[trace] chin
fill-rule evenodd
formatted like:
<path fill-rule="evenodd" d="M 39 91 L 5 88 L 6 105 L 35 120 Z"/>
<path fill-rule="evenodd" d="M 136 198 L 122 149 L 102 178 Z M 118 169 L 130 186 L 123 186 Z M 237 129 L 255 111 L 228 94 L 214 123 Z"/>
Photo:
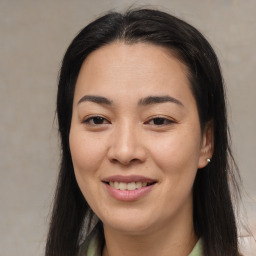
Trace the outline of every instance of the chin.
<path fill-rule="evenodd" d="M 118 232 L 123 233 L 129 235 L 139 235 L 148 233 L 150 231 L 150 227 L 148 223 L 129 222 L 125 222 L 123 221 L 121 222 L 116 223 L 111 223 L 111 227 L 110 225 L 106 225 L 103 223 L 104 228 L 107 227 Z"/>
<path fill-rule="evenodd" d="M 104 219 L 103 219 L 102 223 L 103 221 L 104 228 L 114 230 L 121 233 L 129 235 L 143 235 L 148 234 L 154 232 L 160 227 L 161 227 L 164 220 L 153 218 L 154 215 L 145 212 L 138 214 L 132 213 L 124 215 L 113 215 L 112 218 Z"/>
<path fill-rule="evenodd" d="M 128 235 L 137 235 L 149 233 L 153 228 L 155 225 L 154 226 L 154 221 L 150 215 L 151 214 L 146 214 L 146 216 L 142 213 L 131 213 L 130 211 L 129 215 L 126 211 L 126 214 L 113 214 L 111 218 L 102 218 L 102 223 L 103 221 L 104 228 L 106 228 L 114 230 L 118 232 L 126 233 Z"/>

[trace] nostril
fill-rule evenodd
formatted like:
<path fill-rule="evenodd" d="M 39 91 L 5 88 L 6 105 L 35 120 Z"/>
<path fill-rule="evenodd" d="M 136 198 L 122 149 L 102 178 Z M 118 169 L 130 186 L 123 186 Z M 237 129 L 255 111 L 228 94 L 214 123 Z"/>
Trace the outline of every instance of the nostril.
<path fill-rule="evenodd" d="M 119 163 L 125 166 L 127 166 L 137 162 L 141 162 L 140 160 L 135 158 L 131 159 L 126 159 L 119 157 L 115 157 L 117 158 L 112 158 L 109 160 L 113 163 Z"/>

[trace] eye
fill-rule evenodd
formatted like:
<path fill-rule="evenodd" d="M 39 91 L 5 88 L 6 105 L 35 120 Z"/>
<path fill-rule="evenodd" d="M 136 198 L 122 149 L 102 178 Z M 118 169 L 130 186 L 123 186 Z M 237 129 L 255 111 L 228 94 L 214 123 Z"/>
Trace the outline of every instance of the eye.
<path fill-rule="evenodd" d="M 108 120 L 101 116 L 92 116 L 88 118 L 83 121 L 83 123 L 85 123 L 91 125 L 100 125 L 109 124 L 110 122 Z"/>
<path fill-rule="evenodd" d="M 170 125 L 170 124 L 174 123 L 174 121 L 163 117 L 156 117 L 154 118 L 153 118 L 146 122 L 146 124 L 160 126 L 166 125 Z"/>

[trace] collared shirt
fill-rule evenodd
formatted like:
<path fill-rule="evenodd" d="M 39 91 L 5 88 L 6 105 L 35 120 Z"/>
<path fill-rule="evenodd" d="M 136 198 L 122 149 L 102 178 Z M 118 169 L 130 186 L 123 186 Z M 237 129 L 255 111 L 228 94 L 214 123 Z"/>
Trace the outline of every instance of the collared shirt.
<path fill-rule="evenodd" d="M 78 256 L 101 256 L 102 246 L 103 248 L 102 242 L 97 231 L 98 230 L 93 230 L 92 232 L 81 246 L 79 252 Z M 199 239 L 195 246 L 191 252 L 188 256 L 203 256 L 202 239 Z"/>

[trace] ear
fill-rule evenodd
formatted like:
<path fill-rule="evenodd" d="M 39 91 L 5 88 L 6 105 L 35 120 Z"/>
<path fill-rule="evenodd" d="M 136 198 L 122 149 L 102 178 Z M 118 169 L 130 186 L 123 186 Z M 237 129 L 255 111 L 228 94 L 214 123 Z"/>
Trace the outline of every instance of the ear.
<path fill-rule="evenodd" d="M 209 165 L 209 159 L 211 160 L 213 154 L 214 148 L 214 126 L 212 121 L 209 121 L 205 126 L 203 133 L 201 146 L 200 155 L 198 163 L 198 168 L 204 168 L 208 163 Z"/>

